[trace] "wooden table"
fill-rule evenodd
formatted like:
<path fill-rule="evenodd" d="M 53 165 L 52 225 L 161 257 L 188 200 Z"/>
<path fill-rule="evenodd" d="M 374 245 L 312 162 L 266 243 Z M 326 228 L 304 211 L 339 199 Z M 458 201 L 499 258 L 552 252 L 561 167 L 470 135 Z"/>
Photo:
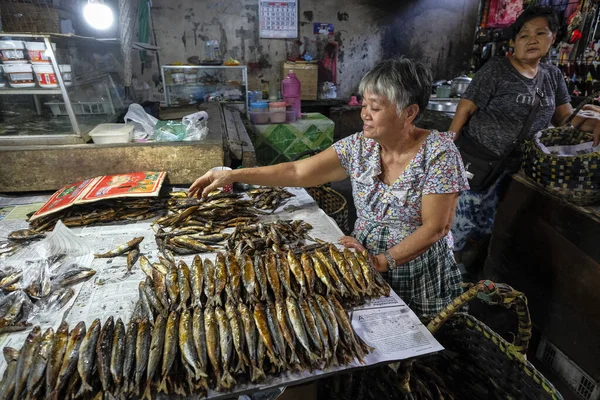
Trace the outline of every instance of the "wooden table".
<path fill-rule="evenodd" d="M 499 205 L 488 257 L 484 269 L 484 277 L 507 283 L 527 295 L 533 324 L 542 334 L 596 380 L 600 378 L 600 281 L 600 207 L 580 207 L 566 202 L 554 195 L 547 192 L 536 183 L 521 175 L 515 175 L 509 185 L 508 191 Z"/>

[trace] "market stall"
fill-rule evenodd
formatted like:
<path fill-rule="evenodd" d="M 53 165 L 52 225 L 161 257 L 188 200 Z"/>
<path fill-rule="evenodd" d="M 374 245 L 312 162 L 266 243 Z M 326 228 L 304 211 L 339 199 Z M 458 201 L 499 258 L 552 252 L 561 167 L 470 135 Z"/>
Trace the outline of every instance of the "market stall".
<path fill-rule="evenodd" d="M 46 328 L 54 328 L 57 340 L 68 324 L 72 336 L 81 346 L 74 362 L 82 382 L 76 389 L 93 393 L 99 390 L 112 391 L 122 390 L 122 384 L 130 379 L 129 386 L 133 392 L 162 390 L 168 393 L 203 393 L 209 397 L 230 396 L 234 393 L 248 393 L 272 387 L 296 384 L 334 373 L 434 352 L 442 349 L 431 334 L 400 298 L 364 266 L 352 271 L 337 270 L 329 257 L 343 257 L 352 266 L 359 255 L 330 248 L 327 242 L 333 242 L 342 234 L 335 222 L 323 213 L 303 189 L 286 188 L 277 195 L 289 194 L 286 201 L 280 200 L 271 213 L 257 212 L 262 206 L 268 210 L 273 207 L 270 201 L 265 203 L 264 196 L 255 196 L 254 203 L 233 194 L 216 195 L 214 200 L 198 201 L 175 193 L 167 195 L 163 210 L 170 207 L 171 212 L 159 218 L 139 221 L 120 222 L 106 223 L 96 226 L 93 220 L 74 219 L 66 214 L 94 204 L 93 209 L 100 210 L 102 202 L 120 198 L 130 202 L 129 208 L 143 200 L 155 204 L 160 199 L 155 196 L 139 198 L 144 193 L 159 193 L 164 174 L 146 173 L 123 179 L 118 176 L 102 177 L 59 191 L 52 197 L 23 197 L 11 199 L 18 205 L 2 207 L 4 217 L 0 222 L 1 237 L 22 237 L 30 225 L 23 219 L 25 211 L 39 209 L 39 199 L 47 202 L 31 219 L 47 236 L 39 241 L 27 244 L 21 241 L 16 253 L 2 258 L 3 271 L 33 257 L 32 250 L 38 258 L 55 260 L 48 268 L 49 278 L 53 282 L 57 256 L 79 254 L 87 259 L 77 260 L 78 266 L 92 272 L 91 278 L 77 283 L 70 297 L 59 308 L 46 307 L 46 296 L 38 295 L 26 318 L 13 328 L 19 332 L 2 335 L 3 347 L 27 348 L 27 343 L 43 336 L 53 337 Z M 135 369 L 140 372 L 139 356 L 149 349 L 149 360 L 155 357 L 154 346 L 165 347 L 173 340 L 181 349 L 181 359 L 177 356 L 172 367 L 165 368 L 167 353 L 163 354 L 162 373 L 156 362 L 147 379 L 130 372 L 115 375 L 114 360 L 109 363 L 113 382 L 99 367 L 98 376 L 76 360 L 88 356 L 91 339 L 100 346 L 104 339 L 115 355 L 118 334 L 120 329 L 126 352 L 130 330 L 137 328 L 137 340 Z M 189 360 L 182 329 L 199 313 L 204 315 L 206 344 L 209 358 L 196 365 L 195 358 Z M 213 238 L 201 243 L 203 234 L 183 235 L 190 228 L 183 225 L 187 217 L 201 218 L 208 213 L 214 216 L 212 222 L 223 221 L 225 229 L 219 238 Z M 218 329 L 223 340 L 224 329 L 230 330 L 234 338 L 226 351 L 221 340 L 222 362 L 213 358 L 210 346 L 220 345 L 210 341 L 211 329 Z M 311 332 L 312 322 L 303 306 L 332 307 L 334 320 L 328 320 L 325 313 L 321 318 L 317 308 L 311 308 L 319 331 Z M 67 383 L 69 376 L 62 369 L 54 389 L 60 393 L 72 393 L 75 387 Z M 283 337 L 276 334 L 279 330 L 270 318 L 283 304 L 285 316 L 278 314 L 279 324 L 291 318 L 281 326 Z M 50 390 L 35 381 L 25 387 L 18 380 L 16 390 Z M 265 229 L 265 236 L 254 236 L 252 248 L 247 246 L 252 235 L 251 225 L 254 221 L 256 229 Z M 173 294 L 168 272 L 163 276 L 161 271 L 166 268 L 175 274 L 174 282 L 179 288 L 178 294 Z M 202 339 L 195 330 L 198 325 L 195 321 L 189 339 L 192 347 Z M 94 354 L 92 345 L 91 356 L 96 358 L 99 366 L 103 366 L 101 347 L 97 347 Z M 271 243 L 274 248 L 278 240 L 282 254 L 260 250 Z M 339 295 L 323 297 L 317 293 L 340 293 L 345 281 L 348 292 L 335 300 Z M 355 304 L 349 317 L 337 304 Z M 164 297 L 156 285 L 161 276 L 166 282 Z M 255 339 L 266 353 L 256 359 Z M 179 328 L 179 336 L 173 337 L 169 330 L 176 321 Z M 169 371 L 186 371 L 188 375 L 172 375 L 164 387 Z M 255 314 L 250 321 L 244 319 L 247 305 Z M 0 367 L 9 370 L 13 365 L 9 357 Z M 62 216 L 69 229 L 51 215 L 57 213 Z M 122 368 L 127 372 L 128 356 L 124 355 Z M 125 198 L 123 188 L 136 188 Z M 43 229 L 49 220 L 54 222 L 53 229 Z M 321 350 L 317 345 L 314 335 L 320 335 Z M 256 331 L 244 325 L 249 322 L 256 325 Z M 8 319 L 4 316 L 2 322 L 6 332 Z M 231 207 L 236 207 L 235 215 L 225 210 Z M 234 335 L 245 330 L 245 339 Z M 241 270 L 237 276 L 231 271 L 234 267 Z M 52 357 L 48 357 L 48 369 L 52 364 Z M 266 378 L 260 378 L 257 373 L 266 373 Z M 240 305 L 233 310 L 228 307 L 232 304 Z M 233 369 L 234 359 L 241 363 Z M 304 238 L 297 243 L 294 235 Z M 243 362 L 247 355 L 252 363 Z M 330 330 L 339 325 L 339 332 Z M 10 201 L 4 197 L 3 206 Z M 215 318 L 213 326 L 208 317 Z M 295 360 L 294 351 L 301 358 Z M 161 360 L 162 350 L 156 356 Z M 181 280 L 188 283 L 181 287 Z M 253 363 L 260 359 L 260 366 Z M 109 184 L 118 181 L 119 186 Z M 357 272 L 366 275 L 350 275 Z M 248 280 L 249 272 L 254 278 Z M 147 345 L 146 351 L 139 348 Z M 241 352 L 248 351 L 245 357 Z"/>

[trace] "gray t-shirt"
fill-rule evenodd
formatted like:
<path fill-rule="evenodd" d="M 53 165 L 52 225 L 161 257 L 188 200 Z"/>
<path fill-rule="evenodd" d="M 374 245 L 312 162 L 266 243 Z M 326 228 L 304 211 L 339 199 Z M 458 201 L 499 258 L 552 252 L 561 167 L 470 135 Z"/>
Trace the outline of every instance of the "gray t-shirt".
<path fill-rule="evenodd" d="M 514 68 L 507 57 L 498 57 L 490 60 L 479 70 L 464 93 L 463 97 L 474 102 L 479 108 L 463 128 L 468 134 L 489 150 L 498 155 L 504 154 L 519 134 L 532 108 L 535 94 L 535 85 L 534 80 L 523 76 Z M 529 133 L 528 138 L 532 137 L 536 132 L 549 126 L 556 107 L 570 102 L 570 97 L 561 72 L 558 68 L 552 65 L 540 63 L 537 73 L 543 73 L 541 89 L 544 94 Z"/>

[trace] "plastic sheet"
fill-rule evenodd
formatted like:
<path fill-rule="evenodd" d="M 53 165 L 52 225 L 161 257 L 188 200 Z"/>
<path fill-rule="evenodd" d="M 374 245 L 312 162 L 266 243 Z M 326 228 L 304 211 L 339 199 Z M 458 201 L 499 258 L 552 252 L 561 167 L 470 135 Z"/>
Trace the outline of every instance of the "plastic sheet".
<path fill-rule="evenodd" d="M 4 291 L 11 290 L 26 293 L 33 300 L 38 312 L 48 306 L 58 304 L 57 297 L 64 299 L 65 292 L 77 273 L 90 274 L 89 269 L 94 258 L 93 253 L 89 246 L 59 220 L 53 231 L 40 241 L 22 249 L 6 261 L 2 269 L 2 273 L 5 277 L 11 274 L 15 276 L 20 275 L 18 279 L 8 287 L 3 287 Z"/>

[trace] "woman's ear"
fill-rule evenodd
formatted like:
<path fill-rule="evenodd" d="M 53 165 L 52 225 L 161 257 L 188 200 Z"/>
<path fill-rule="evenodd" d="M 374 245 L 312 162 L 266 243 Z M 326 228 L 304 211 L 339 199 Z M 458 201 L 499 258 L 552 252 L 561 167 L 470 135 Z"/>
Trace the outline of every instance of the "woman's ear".
<path fill-rule="evenodd" d="M 404 109 L 405 115 L 406 115 L 405 124 L 407 123 L 410 125 L 414 124 L 414 121 L 417 117 L 419 113 L 420 109 L 418 105 L 416 104 L 411 104 Z"/>

